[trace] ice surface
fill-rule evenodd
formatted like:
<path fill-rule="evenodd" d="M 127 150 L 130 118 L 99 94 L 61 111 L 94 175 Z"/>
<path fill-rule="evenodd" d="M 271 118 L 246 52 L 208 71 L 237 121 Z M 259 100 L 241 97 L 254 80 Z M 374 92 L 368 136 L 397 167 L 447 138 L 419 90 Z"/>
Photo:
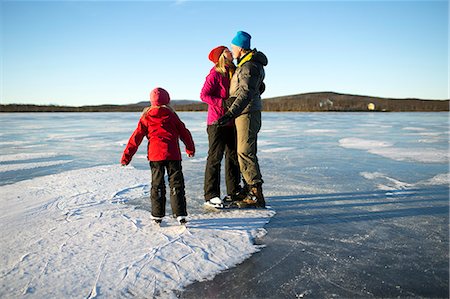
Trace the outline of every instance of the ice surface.
<path fill-rule="evenodd" d="M 362 262 L 362 256 L 372 252 L 373 261 L 382 262 L 399 259 L 396 273 L 408 273 L 409 268 L 402 268 L 402 260 L 425 276 L 411 275 L 442 291 L 442 285 L 448 284 L 448 271 L 436 270 L 435 265 L 448 263 L 448 208 L 448 194 L 443 191 L 450 181 L 448 161 L 448 113 L 263 113 L 263 126 L 258 138 L 258 156 L 263 174 L 265 198 L 276 212 L 269 210 L 228 211 L 212 213 L 203 209 L 203 181 L 208 146 L 204 113 L 180 113 L 180 117 L 193 134 L 197 150 L 195 158 L 183 160 L 189 218 L 187 229 L 178 226 L 172 217 L 169 203 L 163 227 L 152 226 L 149 215 L 150 170 L 146 157 L 145 139 L 129 168 L 118 166 L 125 143 L 136 126 L 139 113 L 46 113 L 40 114 L 2 114 L 0 121 L 1 135 L 0 172 L 1 236 L 0 297 L 10 298 L 81 297 L 89 298 L 134 297 L 172 297 L 194 281 L 209 279 L 251 257 L 261 255 L 265 260 L 249 266 L 245 262 L 236 269 L 255 269 L 253 283 L 261 292 L 273 287 L 288 296 L 334 297 L 336 288 L 345 287 L 347 296 L 378 294 L 391 287 L 399 292 L 387 293 L 395 297 L 410 294 L 426 297 L 428 288 L 422 285 L 409 293 L 398 281 L 416 281 L 410 277 L 389 273 L 369 278 L 370 268 L 389 266 Z M 355 272 L 363 284 L 379 283 L 370 290 L 358 290 L 352 283 Z M 242 282 L 234 289 L 238 294 L 247 286 Z M 255 297 L 257 290 L 249 288 L 247 297 Z M 358 251 L 360 245 L 368 245 L 363 251 Z M 221 189 L 224 196 L 225 185 L 222 179 Z M 399 253 L 415 253 L 410 257 Z M 29 126 L 25 133 L 20 126 Z"/>
<path fill-rule="evenodd" d="M 448 186 L 416 187 L 392 190 L 355 191 L 271 196 L 270 200 L 277 213 L 266 226 L 268 233 L 263 239 L 266 247 L 235 268 L 220 273 L 211 281 L 191 284 L 180 294 L 180 298 L 324 298 L 447 298 L 449 289 L 448 270 Z"/>

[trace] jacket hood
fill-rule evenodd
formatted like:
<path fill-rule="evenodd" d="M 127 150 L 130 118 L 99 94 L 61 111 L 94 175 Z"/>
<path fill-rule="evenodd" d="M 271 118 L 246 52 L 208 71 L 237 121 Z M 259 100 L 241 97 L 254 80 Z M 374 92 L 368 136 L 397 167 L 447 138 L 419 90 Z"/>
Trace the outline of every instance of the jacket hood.
<path fill-rule="evenodd" d="M 171 108 L 169 106 L 163 105 L 162 106 L 154 107 L 156 106 L 147 107 L 143 110 L 142 117 L 147 119 L 151 118 L 153 122 L 162 122 L 162 120 L 168 117 L 172 112 Z"/>
<path fill-rule="evenodd" d="M 268 60 L 265 54 L 255 49 L 254 52 L 252 60 L 253 60 L 260 63 L 264 66 L 266 66 L 268 64 Z"/>

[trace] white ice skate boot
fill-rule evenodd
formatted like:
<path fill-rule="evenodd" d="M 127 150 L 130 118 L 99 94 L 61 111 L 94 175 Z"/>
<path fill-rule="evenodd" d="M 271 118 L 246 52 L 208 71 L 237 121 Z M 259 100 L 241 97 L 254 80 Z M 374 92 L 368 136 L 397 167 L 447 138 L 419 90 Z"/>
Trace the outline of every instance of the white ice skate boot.
<path fill-rule="evenodd" d="M 177 221 L 178 221 L 180 225 L 184 225 L 188 222 L 187 221 L 185 216 L 179 216 L 177 217 Z"/>
<path fill-rule="evenodd" d="M 205 202 L 205 205 L 208 206 L 216 208 L 223 208 L 223 201 L 219 197 L 215 197 Z"/>

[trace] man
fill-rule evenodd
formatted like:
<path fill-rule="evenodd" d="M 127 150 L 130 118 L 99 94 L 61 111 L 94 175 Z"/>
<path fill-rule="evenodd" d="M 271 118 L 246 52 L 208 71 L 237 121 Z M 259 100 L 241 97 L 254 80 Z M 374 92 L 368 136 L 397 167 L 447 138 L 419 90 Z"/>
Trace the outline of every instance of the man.
<path fill-rule="evenodd" d="M 244 179 L 249 188 L 249 194 L 239 205 L 246 206 L 265 207 L 265 202 L 262 190 L 262 184 L 263 182 L 257 156 L 257 136 L 261 127 L 261 113 L 262 107 L 261 94 L 264 90 L 265 86 L 263 82 L 265 75 L 264 67 L 268 62 L 267 58 L 263 53 L 253 49 L 252 51 L 250 45 L 251 35 L 243 31 L 238 31 L 232 42 L 232 53 L 234 58 L 237 59 L 237 68 L 231 80 L 230 87 L 230 97 L 227 101 L 228 110 L 224 116 L 218 120 L 218 124 L 223 125 L 234 118 L 237 132 L 237 150 L 240 169 Z"/>

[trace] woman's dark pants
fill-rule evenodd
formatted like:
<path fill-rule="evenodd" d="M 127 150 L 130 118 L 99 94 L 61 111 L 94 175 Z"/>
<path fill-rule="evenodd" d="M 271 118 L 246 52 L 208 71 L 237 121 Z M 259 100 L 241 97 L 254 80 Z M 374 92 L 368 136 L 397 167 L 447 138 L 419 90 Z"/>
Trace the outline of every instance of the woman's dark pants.
<path fill-rule="evenodd" d="M 209 147 L 205 173 L 204 186 L 204 197 L 206 201 L 214 197 L 220 197 L 220 180 L 221 162 L 224 155 L 225 155 L 225 181 L 227 190 L 227 194 L 231 195 L 240 191 L 240 170 L 237 155 L 236 132 L 236 128 L 233 126 L 228 126 L 220 127 L 216 125 L 209 125 L 207 128 Z"/>

